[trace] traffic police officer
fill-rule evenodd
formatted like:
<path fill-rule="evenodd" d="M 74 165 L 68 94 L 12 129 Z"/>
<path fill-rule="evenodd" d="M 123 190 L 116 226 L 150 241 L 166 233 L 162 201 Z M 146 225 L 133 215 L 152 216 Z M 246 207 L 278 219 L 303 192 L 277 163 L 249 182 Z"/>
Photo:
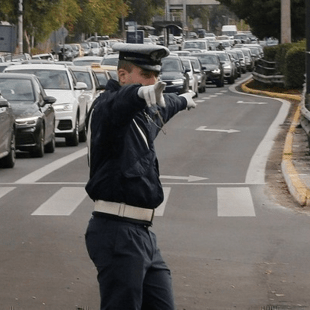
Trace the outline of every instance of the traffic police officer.
<path fill-rule="evenodd" d="M 161 59 L 169 55 L 169 51 L 166 47 L 137 44 L 116 43 L 112 48 L 119 53 L 118 75 L 119 81 L 109 80 L 104 91 L 95 101 L 89 117 L 89 155 L 90 177 L 86 187 L 86 191 L 95 204 L 94 211 L 88 225 L 85 237 L 88 252 L 97 269 L 101 301 L 100 310 L 174 310 L 174 304 L 170 271 L 164 262 L 156 243 L 156 236 L 149 228 L 152 224 L 155 210 L 163 201 L 163 191 L 159 176 L 159 168 L 154 146 L 154 140 L 166 122 L 181 110 L 189 109 L 197 106 L 192 98 L 195 93 L 188 93 L 178 96 L 174 94 L 162 94 L 166 84 L 157 80 L 161 66 Z"/>

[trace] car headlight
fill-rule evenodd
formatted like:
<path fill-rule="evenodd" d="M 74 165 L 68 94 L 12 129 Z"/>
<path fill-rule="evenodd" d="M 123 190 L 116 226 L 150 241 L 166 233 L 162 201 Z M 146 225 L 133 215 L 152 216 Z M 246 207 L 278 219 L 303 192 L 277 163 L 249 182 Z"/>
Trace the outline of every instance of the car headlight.
<path fill-rule="evenodd" d="M 35 127 L 38 121 L 39 117 L 30 117 L 28 118 L 20 118 L 15 120 L 15 122 L 17 126 L 28 127 Z"/>
<path fill-rule="evenodd" d="M 183 85 L 184 81 L 183 79 L 176 79 L 178 80 L 173 80 L 172 83 L 174 85 Z"/>
<path fill-rule="evenodd" d="M 212 70 L 212 73 L 219 74 L 220 73 L 220 69 L 216 69 Z"/>
<path fill-rule="evenodd" d="M 61 104 L 57 105 L 53 105 L 55 111 L 59 112 L 62 111 L 72 111 L 73 109 L 73 104 Z"/>

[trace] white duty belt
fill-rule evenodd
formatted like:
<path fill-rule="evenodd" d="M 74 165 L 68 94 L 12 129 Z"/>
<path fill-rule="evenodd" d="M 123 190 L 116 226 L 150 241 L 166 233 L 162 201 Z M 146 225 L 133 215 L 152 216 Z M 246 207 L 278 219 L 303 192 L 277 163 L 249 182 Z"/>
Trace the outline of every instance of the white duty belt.
<path fill-rule="evenodd" d="M 154 209 L 150 209 L 142 208 L 134 206 L 127 205 L 123 203 L 119 203 L 100 200 L 96 200 L 95 203 L 95 211 L 104 213 L 114 215 L 121 217 L 132 219 L 143 221 L 152 222 L 154 214 Z"/>

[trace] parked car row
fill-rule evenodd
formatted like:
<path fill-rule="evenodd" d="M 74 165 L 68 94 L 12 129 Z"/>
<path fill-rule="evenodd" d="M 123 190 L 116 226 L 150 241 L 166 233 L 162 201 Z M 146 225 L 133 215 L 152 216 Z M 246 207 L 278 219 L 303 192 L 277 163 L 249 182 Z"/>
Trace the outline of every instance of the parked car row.
<path fill-rule="evenodd" d="M 43 157 L 45 153 L 53 153 L 56 145 L 55 141 L 56 137 L 64 137 L 68 146 L 75 146 L 87 139 L 85 122 L 88 110 L 95 99 L 104 88 L 107 81 L 112 76 L 106 71 L 101 70 L 100 74 L 104 73 L 105 79 L 99 78 L 93 69 L 89 66 L 69 66 L 54 62 L 50 63 L 9 65 L 0 76 L 0 168 L 14 168 L 16 151 L 26 151 L 33 157 Z"/>

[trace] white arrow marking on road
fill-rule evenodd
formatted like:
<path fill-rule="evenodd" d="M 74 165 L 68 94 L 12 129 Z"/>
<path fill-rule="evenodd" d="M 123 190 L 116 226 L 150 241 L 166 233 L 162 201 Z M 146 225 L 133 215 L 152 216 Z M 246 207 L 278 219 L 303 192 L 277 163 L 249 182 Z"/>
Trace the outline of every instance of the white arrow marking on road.
<path fill-rule="evenodd" d="M 250 104 L 259 104 L 259 105 L 263 104 L 267 104 L 267 102 L 249 102 L 239 101 L 236 103 Z"/>
<path fill-rule="evenodd" d="M 188 182 L 192 182 L 205 180 L 209 178 L 207 178 L 199 177 L 190 175 L 186 177 L 184 176 L 175 176 L 161 175 L 160 178 L 167 179 L 172 179 L 183 180 L 187 180 Z"/>
<path fill-rule="evenodd" d="M 196 129 L 198 131 L 202 131 L 217 132 L 232 133 L 240 132 L 239 130 L 229 129 L 230 130 L 218 129 L 210 129 L 206 127 L 208 126 L 201 126 Z"/>

